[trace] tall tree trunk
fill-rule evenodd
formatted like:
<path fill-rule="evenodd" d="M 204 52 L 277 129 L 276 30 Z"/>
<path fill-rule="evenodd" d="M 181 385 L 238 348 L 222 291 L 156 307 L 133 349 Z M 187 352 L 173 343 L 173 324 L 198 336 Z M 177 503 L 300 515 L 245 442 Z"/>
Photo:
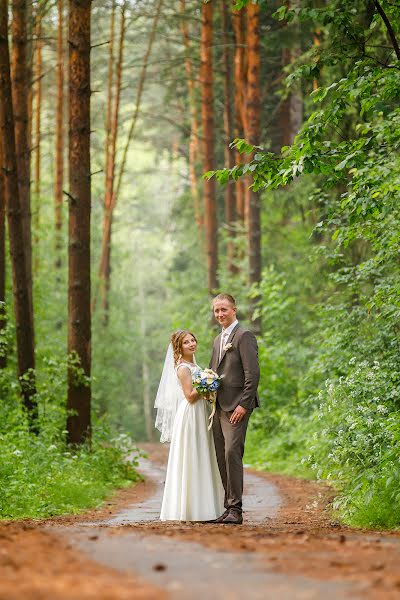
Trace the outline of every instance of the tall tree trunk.
<path fill-rule="evenodd" d="M 158 0 L 157 8 L 154 16 L 147 47 L 143 60 L 143 63 L 137 89 L 135 108 L 123 152 L 116 179 L 116 185 L 113 185 L 113 191 L 109 213 L 111 217 L 106 220 L 103 235 L 101 256 L 99 270 L 99 279 L 106 268 L 108 258 L 110 265 L 110 257 L 107 252 L 107 248 L 111 246 L 112 222 L 113 214 L 120 192 L 123 177 L 125 170 L 129 147 L 133 137 L 139 115 L 146 77 L 148 64 L 151 53 L 163 2 L 163 0 Z M 96 304 L 97 288 L 93 300 L 92 310 L 95 310 Z"/>
<path fill-rule="evenodd" d="M 105 190 L 107 186 L 108 170 L 108 165 L 110 150 L 111 129 L 112 107 L 113 91 L 114 69 L 114 47 L 116 0 L 113 0 L 112 4 L 110 24 L 110 36 L 109 49 L 108 66 L 107 89 L 107 97 L 106 118 L 105 127 L 106 131 L 105 152 Z"/>
<path fill-rule="evenodd" d="M 313 44 L 315 48 L 319 48 L 321 44 L 321 37 L 322 35 L 321 30 L 318 26 L 314 31 L 313 42 Z M 318 79 L 315 77 L 313 80 L 313 90 L 315 91 L 319 86 Z"/>
<path fill-rule="evenodd" d="M 232 74 L 231 70 L 232 58 L 230 48 L 230 44 L 229 31 L 230 29 L 228 8 L 225 1 L 221 0 L 220 5 L 222 15 L 223 37 L 223 56 L 224 78 L 224 144 L 225 166 L 229 168 L 233 167 L 235 163 L 234 150 L 230 148 L 230 144 L 233 140 L 233 114 L 231 101 L 232 93 Z M 235 188 L 232 182 L 228 182 L 225 188 L 225 218 L 227 229 L 227 267 L 229 272 L 233 274 L 237 272 L 237 268 L 235 265 L 235 247 L 234 243 L 236 214 L 236 205 Z"/>
<path fill-rule="evenodd" d="M 246 36 L 246 13 L 247 9 L 244 8 L 239 11 L 233 11 L 232 16 L 232 23 L 235 36 L 234 75 L 234 93 L 235 125 L 234 130 L 235 138 L 243 138 L 245 130 L 245 106 L 247 70 L 246 67 L 247 59 Z M 239 221 L 244 222 L 245 212 L 245 184 L 243 180 L 239 179 L 236 185 L 236 207 L 237 217 Z M 238 164 L 242 162 L 242 155 L 236 151 L 235 154 L 235 162 Z"/>
<path fill-rule="evenodd" d="M 112 5 L 110 23 L 110 38 L 108 60 L 107 95 L 107 101 L 105 125 L 106 136 L 105 143 L 105 158 L 104 162 L 105 184 L 104 188 L 106 193 L 109 175 L 110 148 L 112 119 L 113 97 L 114 69 L 115 20 L 116 8 L 116 0 L 113 0 Z M 103 258 L 105 239 L 107 237 L 104 225 L 106 224 L 103 222 L 102 244 L 101 251 L 101 255 L 98 272 L 98 281 L 95 286 L 94 292 L 92 298 L 92 314 L 95 312 L 98 294 L 99 284 L 102 278 L 103 270 L 103 264 L 106 259 L 105 255 Z M 104 209 L 103 219 L 105 219 L 105 207 Z M 109 234 L 111 236 L 111 228 Z"/>
<path fill-rule="evenodd" d="M 278 134 L 279 139 L 277 147 L 273 150 L 279 153 L 282 146 L 288 146 L 292 144 L 295 136 L 301 127 L 303 120 L 303 101 L 300 88 L 295 93 L 292 89 L 287 95 L 280 104 L 278 111 Z M 301 55 L 300 42 L 300 30 L 294 25 L 292 25 L 291 36 L 291 41 L 294 47 L 287 48 L 283 48 L 282 53 L 282 65 L 281 70 L 284 78 L 285 67 L 289 65 Z M 317 33 L 318 29 L 314 33 L 314 42 L 319 44 L 319 38 Z M 284 4 L 289 8 L 294 4 L 291 0 L 286 0 Z M 293 44 L 293 40 L 298 43 Z M 287 22 L 284 26 L 288 26 Z"/>
<path fill-rule="evenodd" d="M 114 208 L 118 199 L 122 182 L 122 180 L 125 170 L 128 151 L 134 134 L 141 106 L 141 102 L 146 78 L 148 65 L 155 37 L 163 3 L 163 0 L 158 0 L 157 7 L 154 16 L 146 50 L 143 60 L 143 62 L 136 93 L 135 109 L 132 118 L 130 127 L 120 163 L 112 204 Z"/>
<path fill-rule="evenodd" d="M 8 11 L 7 0 L 0 0 L 0 126 L 3 143 L 3 169 L 5 184 L 6 205 L 13 281 L 13 289 L 17 344 L 18 374 L 20 378 L 23 401 L 28 414 L 31 429 L 37 432 L 37 411 L 35 379 L 34 332 L 29 300 L 29 292 L 27 284 L 22 215 L 19 197 L 18 174 L 16 154 L 14 120 L 12 100 L 9 51 L 8 42 Z"/>
<path fill-rule="evenodd" d="M 54 204 L 55 228 L 55 266 L 58 270 L 61 266 L 62 242 L 62 229 L 63 217 L 62 213 L 63 201 L 64 165 L 64 51 L 63 36 L 64 14 L 64 4 L 63 0 L 58 0 L 57 4 L 58 12 L 57 51 L 57 92 L 56 115 L 56 144 L 55 167 Z"/>
<path fill-rule="evenodd" d="M 91 370 L 91 322 L 90 299 L 90 225 L 91 203 L 90 142 L 90 94 L 91 0 L 69 0 L 69 185 L 69 215 L 68 334 L 68 355 L 76 360 L 85 377 L 89 379 Z M 67 409 L 74 412 L 67 417 L 68 442 L 72 444 L 79 444 L 90 438 L 91 426 L 91 388 L 89 380 L 85 380 L 71 364 L 68 373 L 68 392 Z"/>
<path fill-rule="evenodd" d="M 23 231 L 27 282 L 30 308 L 33 321 L 32 280 L 32 250 L 31 227 L 30 184 L 30 151 L 28 105 L 28 91 L 30 86 L 27 56 L 27 0 L 13 0 L 12 23 L 12 88 L 15 134 L 16 153 L 18 174 L 19 202 L 20 200 Z"/>
<path fill-rule="evenodd" d="M 35 152 L 34 175 L 34 244 L 35 248 L 34 263 L 35 272 L 37 272 L 39 263 L 39 254 L 38 249 L 40 221 L 41 165 L 41 110 L 42 88 L 42 42 L 41 38 L 42 34 L 41 15 L 39 8 L 37 6 L 36 23 L 36 53 L 35 76 L 35 98 L 36 102 L 35 109 Z"/>
<path fill-rule="evenodd" d="M 248 32 L 247 37 L 248 43 L 247 108 L 247 116 L 246 120 L 247 126 L 246 138 L 250 144 L 255 145 L 260 144 L 260 122 L 261 102 L 260 79 L 260 45 L 259 26 L 260 8 L 258 4 L 248 3 Z M 261 236 L 260 213 L 260 194 L 249 187 L 246 191 L 248 211 L 248 225 L 249 271 L 249 284 L 258 284 L 261 279 Z M 253 326 L 256 332 L 260 332 L 261 323 L 259 318 L 253 320 Z M 252 312 L 259 298 L 253 298 L 251 308 Z"/>
<path fill-rule="evenodd" d="M 6 249 L 5 244 L 5 211 L 6 207 L 5 190 L 4 171 L 3 136 L 0 134 L 0 369 L 5 368 L 7 363 L 7 351 L 5 335 L 6 325 L 5 291 L 6 269 L 5 253 Z"/>
<path fill-rule="evenodd" d="M 202 3 L 201 7 L 201 59 L 200 72 L 202 107 L 201 111 L 203 132 L 203 167 L 206 172 L 215 169 L 214 146 L 214 111 L 213 78 L 213 2 Z M 215 181 L 213 177 L 212 179 L 204 181 L 205 217 L 205 225 L 207 257 L 208 289 L 211 296 L 218 286 L 217 274 L 218 260 L 217 215 Z"/>
<path fill-rule="evenodd" d="M 27 49 L 27 68 L 28 90 L 28 140 L 30 156 L 29 159 L 31 164 L 32 148 L 32 124 L 33 102 L 33 64 L 34 48 L 33 41 L 35 21 L 33 10 L 32 2 L 28 2 L 27 9 L 27 34 L 28 38 Z M 31 167 L 30 169 L 29 176 L 31 180 Z"/>
<path fill-rule="evenodd" d="M 138 282 L 139 287 L 140 319 L 140 328 L 142 343 L 141 342 L 142 358 L 142 373 L 143 395 L 143 404 L 145 423 L 146 434 L 148 441 L 154 441 L 154 421 L 152 413 L 150 390 L 150 373 L 148 361 L 148 348 L 146 342 L 148 335 L 146 319 L 146 302 L 142 277 L 139 273 Z"/>
<path fill-rule="evenodd" d="M 199 126 L 197 118 L 197 113 L 195 87 L 196 87 L 191 56 L 191 50 L 188 23 L 186 16 L 186 0 L 180 0 L 181 12 L 181 28 L 185 54 L 184 62 L 185 66 L 189 103 L 190 115 L 190 129 L 189 152 L 189 173 L 194 212 L 196 222 L 200 230 L 202 230 L 203 222 L 200 206 L 200 199 L 197 181 L 196 166 L 200 158 L 199 137 Z"/>
<path fill-rule="evenodd" d="M 281 100 L 279 107 L 278 112 L 279 142 L 279 146 L 276 150 L 279 154 L 281 147 L 290 145 L 292 141 L 291 112 L 291 92 L 286 97 Z M 291 50 L 285 47 L 282 51 L 282 71 L 284 74 L 284 68 L 291 62 Z"/>
<path fill-rule="evenodd" d="M 104 201 L 103 226 L 101 272 L 100 270 L 101 291 L 103 318 L 103 323 L 106 327 L 109 317 L 109 300 L 111 269 L 111 237 L 113 212 L 112 207 L 112 202 L 114 191 L 115 162 L 116 156 L 116 148 L 118 132 L 122 78 L 123 56 L 125 29 L 125 13 L 126 3 L 124 3 L 121 10 L 120 32 L 118 54 L 114 100 L 112 115 L 107 162 L 106 185 Z"/>

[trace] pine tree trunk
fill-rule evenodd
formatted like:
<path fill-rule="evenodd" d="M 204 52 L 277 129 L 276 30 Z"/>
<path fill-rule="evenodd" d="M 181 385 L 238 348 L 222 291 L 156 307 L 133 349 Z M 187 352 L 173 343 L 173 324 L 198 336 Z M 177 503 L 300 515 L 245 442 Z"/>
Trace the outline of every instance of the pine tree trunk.
<path fill-rule="evenodd" d="M 319 48 L 321 44 L 321 40 L 322 34 L 321 30 L 318 26 L 314 31 L 313 42 L 314 47 Z M 319 85 L 317 78 L 313 78 L 313 89 L 314 91 L 318 89 Z"/>
<path fill-rule="evenodd" d="M 113 182 L 113 190 L 110 207 L 108 212 L 110 216 L 104 221 L 103 228 L 103 236 L 101 256 L 99 268 L 99 279 L 102 279 L 102 275 L 107 269 L 111 270 L 111 256 L 107 249 L 111 247 L 111 239 L 113 214 L 120 192 L 123 177 L 125 170 L 128 152 L 133 136 L 139 116 L 146 77 L 148 64 L 157 30 L 158 21 L 160 17 L 163 0 L 158 0 L 157 8 L 155 13 L 146 51 L 143 59 L 143 63 L 136 93 L 136 102 L 134 111 L 125 145 L 122 154 L 121 160 L 116 178 L 116 184 Z M 93 313 L 96 307 L 97 294 L 98 290 L 96 289 L 94 295 L 92 309 Z"/>
<path fill-rule="evenodd" d="M 90 37 L 91 0 L 69 0 L 69 194 L 69 264 L 68 285 L 69 289 L 68 316 L 68 354 L 77 360 L 84 376 L 89 378 L 91 370 L 91 322 L 90 299 L 90 223 L 91 191 L 90 158 Z M 68 442 L 72 444 L 79 444 L 90 438 L 91 428 L 91 385 L 81 377 L 71 365 L 68 374 L 68 394 L 67 409 L 75 412 L 67 417 Z"/>
<path fill-rule="evenodd" d="M 3 169 L 4 165 L 4 157 L 2 140 L 4 136 L 0 135 L 0 369 L 5 368 L 7 363 L 7 350 L 5 337 L 6 321 L 5 298 L 6 263 L 5 258 L 6 247 L 5 246 L 5 212 L 6 206 L 4 173 Z"/>
<path fill-rule="evenodd" d="M 113 0 L 112 4 L 110 24 L 110 36 L 109 49 L 108 66 L 107 89 L 107 97 L 106 118 L 105 127 L 106 131 L 105 152 L 105 167 L 104 171 L 105 175 L 105 190 L 107 185 L 108 169 L 108 165 L 110 150 L 111 129 L 112 107 L 114 71 L 114 47 L 116 0 Z"/>
<path fill-rule="evenodd" d="M 14 306 L 16 327 L 18 372 L 21 383 L 21 388 L 24 405 L 27 411 L 30 426 L 32 431 L 37 431 L 37 411 L 35 379 L 34 332 L 29 300 L 29 293 L 27 281 L 21 205 L 19 198 L 18 175 L 15 140 L 14 118 L 12 100 L 9 51 L 8 42 L 8 13 L 7 0 L 0 0 L 0 126 L 3 143 L 3 169 L 5 184 L 6 210 L 7 214 L 13 281 Z"/>
<path fill-rule="evenodd" d="M 248 63 L 247 86 L 247 116 L 246 120 L 247 126 L 246 137 L 248 142 L 253 145 L 260 144 L 260 121 L 261 103 L 260 80 L 260 47 L 259 22 L 260 8 L 258 4 L 248 3 Z M 261 279 L 261 235 L 260 212 L 260 194 L 250 188 L 246 190 L 248 211 L 248 225 L 249 271 L 249 281 L 250 285 L 259 283 Z M 253 320 L 253 327 L 258 334 L 261 324 L 258 318 Z M 251 308 L 252 312 L 259 298 L 253 298 Z"/>
<path fill-rule="evenodd" d="M 189 103 L 191 131 L 190 132 L 189 149 L 189 173 L 194 212 L 196 222 L 200 230 L 202 230 L 203 222 L 200 206 L 200 199 L 197 181 L 196 166 L 200 158 L 199 137 L 199 126 L 197 118 L 197 112 L 195 88 L 196 87 L 191 56 L 190 38 L 188 24 L 186 17 L 186 0 L 181 0 L 180 4 L 181 8 L 181 28 L 185 54 L 184 62 L 185 66 Z"/>
<path fill-rule="evenodd" d="M 12 88 L 15 134 L 16 153 L 18 174 L 19 199 L 21 208 L 26 269 L 26 274 L 30 307 L 33 321 L 32 280 L 32 249 L 31 226 L 30 185 L 30 151 L 28 105 L 28 91 L 30 86 L 27 56 L 27 0 L 13 0 L 12 21 Z"/>
<path fill-rule="evenodd" d="M 278 110 L 278 132 L 279 136 L 278 144 L 274 151 L 280 153 L 282 146 L 288 146 L 292 144 L 295 136 L 301 127 L 303 120 L 303 101 L 300 88 L 295 94 L 292 90 L 281 103 Z M 281 70 L 284 78 L 285 68 L 298 58 L 301 53 L 300 45 L 300 30 L 296 27 L 292 25 L 291 38 L 291 47 L 294 39 L 298 42 L 298 47 L 290 48 L 283 48 L 282 53 L 282 62 Z M 285 5 L 290 8 L 292 3 L 291 0 L 286 0 Z M 314 43 L 318 42 L 318 37 L 314 37 Z"/>
<path fill-rule="evenodd" d="M 158 0 L 157 7 L 155 12 L 146 50 L 143 60 L 141 72 L 138 83 L 136 95 L 135 109 L 132 118 L 130 127 L 119 167 L 116 186 L 114 186 L 115 191 L 113 197 L 112 204 L 113 210 L 119 196 L 123 177 L 125 170 L 128 151 L 134 134 L 140 111 L 143 92 L 146 79 L 148 65 L 152 49 L 163 4 L 163 0 Z"/>
<path fill-rule="evenodd" d="M 225 166 L 229 168 L 233 167 L 235 163 L 234 151 L 229 145 L 233 140 L 234 136 L 233 129 L 233 113 L 231 101 L 232 93 L 232 74 L 231 70 L 232 60 L 229 34 L 230 28 L 228 8 L 225 1 L 221 0 L 220 4 L 222 16 L 223 36 L 223 56 L 224 78 L 224 144 Z M 235 265 L 235 247 L 234 243 L 236 214 L 236 205 L 235 188 L 233 182 L 228 182 L 225 188 L 225 218 L 228 236 L 227 245 L 227 268 L 229 272 L 233 274 L 237 272 L 237 268 Z"/>
<path fill-rule="evenodd" d="M 63 0 L 58 0 L 57 4 L 58 12 L 57 47 L 57 91 L 56 114 L 56 145 L 55 168 L 54 204 L 55 226 L 55 268 L 60 269 L 62 262 L 61 258 L 62 252 L 62 229 L 63 217 L 62 213 L 63 201 L 64 167 L 64 66 L 64 53 L 63 36 L 64 14 L 64 4 Z"/>
<path fill-rule="evenodd" d="M 234 99 L 235 117 L 234 138 L 243 138 L 245 134 L 245 98 L 247 82 L 246 57 L 246 8 L 232 13 L 232 24 L 235 36 L 234 73 Z M 245 215 L 245 182 L 240 178 L 236 185 L 236 205 L 237 219 L 243 223 Z M 235 154 L 235 160 L 236 164 L 240 164 L 243 160 L 242 155 L 236 151 Z"/>
<path fill-rule="evenodd" d="M 303 118 L 303 102 L 300 89 L 296 93 L 290 92 L 282 101 L 279 107 L 278 116 L 279 142 L 275 152 L 280 152 L 282 146 L 288 146 L 292 144 L 295 136 L 298 132 L 302 124 Z M 286 66 L 288 66 L 300 51 L 298 50 L 292 50 L 285 48 L 282 52 L 282 72 Z"/>
<path fill-rule="evenodd" d="M 34 46 L 33 44 L 34 18 L 32 2 L 28 2 L 27 11 L 27 33 L 28 37 L 27 50 L 27 69 L 28 91 L 28 140 L 30 156 L 29 159 L 31 164 L 32 150 L 32 125 L 33 103 L 33 58 L 34 54 L 33 50 Z M 31 179 L 31 171 L 29 174 Z M 32 193 L 31 195 L 31 201 L 32 199 Z"/>
<path fill-rule="evenodd" d="M 279 147 L 276 151 L 280 153 L 281 147 L 291 145 L 291 139 L 291 94 L 289 93 L 281 102 L 278 110 L 279 136 Z M 285 48 L 282 51 L 282 72 L 284 72 L 284 67 L 290 64 L 291 53 L 289 49 Z"/>
<path fill-rule="evenodd" d="M 114 60 L 115 26 L 116 0 L 113 0 L 112 5 L 110 21 L 110 38 L 108 60 L 107 93 L 107 101 L 105 125 L 106 138 L 105 141 L 105 155 L 104 164 L 105 182 L 104 189 L 106 193 L 108 179 L 110 155 L 111 129 L 112 118 L 113 96 L 114 70 Z M 106 235 L 103 222 L 102 242 L 99 266 L 98 271 L 98 278 L 92 296 L 92 304 L 91 308 L 92 314 L 96 311 L 97 298 L 100 285 L 100 281 L 102 286 L 103 263 L 106 259 L 103 255 L 104 239 Z M 104 210 L 103 219 L 105 218 L 105 208 Z M 111 228 L 110 233 L 111 236 Z"/>
<path fill-rule="evenodd" d="M 200 73 L 202 105 L 203 149 L 203 167 L 205 172 L 215 169 L 214 146 L 215 142 L 214 119 L 213 74 L 213 6 L 212 2 L 201 4 L 201 60 Z M 207 257 L 208 289 L 211 296 L 218 286 L 217 274 L 218 260 L 217 217 L 215 179 L 204 180 L 205 216 L 205 225 Z"/>
<path fill-rule="evenodd" d="M 111 240 L 113 209 L 112 204 L 114 189 L 115 163 L 119 120 L 120 102 L 122 79 L 123 54 L 125 30 L 125 12 L 126 4 L 124 3 L 121 10 L 120 35 L 119 39 L 118 58 L 116 70 L 116 78 L 114 100 L 111 123 L 107 161 L 106 185 L 104 201 L 103 228 L 100 278 L 101 284 L 101 292 L 103 317 L 103 325 L 107 326 L 109 317 L 109 298 L 111 275 Z"/>
<path fill-rule="evenodd" d="M 36 273 L 39 265 L 39 253 L 38 249 L 40 221 L 41 165 L 41 110 L 42 88 L 42 42 L 41 38 L 42 34 L 41 17 L 39 7 L 37 7 L 36 24 L 36 53 L 35 76 L 35 150 L 34 177 L 34 244 L 35 248 L 34 263 L 34 269 Z"/>
<path fill-rule="evenodd" d="M 143 283 L 141 275 L 139 275 L 138 282 L 139 288 L 140 316 L 140 328 L 142 343 L 141 342 L 142 360 L 142 373 L 143 395 L 143 405 L 147 441 L 154 441 L 154 420 L 152 414 L 150 391 L 150 372 L 148 362 L 148 354 L 149 350 L 146 341 L 148 337 L 146 318 L 146 304 Z"/>

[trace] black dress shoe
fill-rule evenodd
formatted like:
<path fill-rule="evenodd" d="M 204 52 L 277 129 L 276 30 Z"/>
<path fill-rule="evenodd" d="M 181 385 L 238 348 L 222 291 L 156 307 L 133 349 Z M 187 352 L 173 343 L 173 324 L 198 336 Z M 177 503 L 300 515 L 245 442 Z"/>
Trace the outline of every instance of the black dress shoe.
<path fill-rule="evenodd" d="M 243 517 L 242 512 L 237 510 L 231 509 L 225 517 L 222 522 L 223 524 L 227 524 L 238 525 L 243 523 Z"/>
<path fill-rule="evenodd" d="M 216 519 L 208 521 L 206 522 L 209 523 L 214 523 L 216 524 L 223 523 L 225 517 L 229 514 L 230 510 L 228 508 L 221 516 Z"/>

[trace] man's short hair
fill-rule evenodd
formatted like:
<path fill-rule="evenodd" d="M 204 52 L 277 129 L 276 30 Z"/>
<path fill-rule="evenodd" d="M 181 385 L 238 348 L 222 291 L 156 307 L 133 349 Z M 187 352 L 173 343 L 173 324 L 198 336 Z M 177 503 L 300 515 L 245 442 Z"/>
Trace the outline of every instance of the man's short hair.
<path fill-rule="evenodd" d="M 216 302 L 214 301 L 222 300 L 226 300 L 232 304 L 232 306 L 236 307 L 236 303 L 235 299 L 232 295 L 225 293 L 221 293 L 216 296 L 215 296 L 213 300 L 213 304 Z"/>

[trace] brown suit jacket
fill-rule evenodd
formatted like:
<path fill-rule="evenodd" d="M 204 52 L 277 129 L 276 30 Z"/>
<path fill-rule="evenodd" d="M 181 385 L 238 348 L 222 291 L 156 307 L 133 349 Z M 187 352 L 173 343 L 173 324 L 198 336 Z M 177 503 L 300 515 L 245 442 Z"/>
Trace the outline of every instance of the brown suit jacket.
<path fill-rule="evenodd" d="M 217 394 L 217 402 L 223 411 L 233 411 L 239 404 L 248 410 L 259 406 L 259 401 L 257 390 L 260 374 L 258 355 L 258 348 L 256 338 L 252 332 L 243 328 L 238 324 L 231 333 L 226 343 L 233 346 L 229 349 L 223 352 L 219 361 L 219 354 L 221 334 L 214 339 L 212 358 L 209 366 L 222 377 L 221 385 Z"/>

